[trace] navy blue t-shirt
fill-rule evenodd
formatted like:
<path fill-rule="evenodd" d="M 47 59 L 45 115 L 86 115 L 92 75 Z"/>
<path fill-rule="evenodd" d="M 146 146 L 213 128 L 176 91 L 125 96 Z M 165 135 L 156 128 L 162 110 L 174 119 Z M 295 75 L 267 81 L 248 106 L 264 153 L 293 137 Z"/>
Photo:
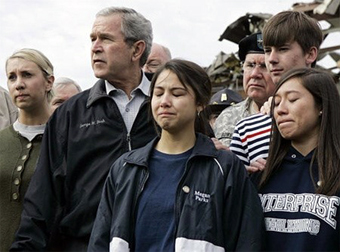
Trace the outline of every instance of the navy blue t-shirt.
<path fill-rule="evenodd" d="M 174 251 L 175 233 L 175 218 L 174 211 L 176 191 L 180 180 L 185 170 L 185 164 L 192 152 L 192 149 L 181 154 L 172 155 L 162 153 L 156 150 L 153 151 L 149 161 L 149 176 L 144 189 L 140 197 L 138 205 L 135 235 L 135 251 Z"/>

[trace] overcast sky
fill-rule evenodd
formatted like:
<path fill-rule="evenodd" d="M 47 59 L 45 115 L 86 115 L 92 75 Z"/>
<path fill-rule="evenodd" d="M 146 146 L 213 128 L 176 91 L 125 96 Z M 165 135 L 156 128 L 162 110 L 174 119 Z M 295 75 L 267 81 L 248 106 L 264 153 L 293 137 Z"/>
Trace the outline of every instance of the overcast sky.
<path fill-rule="evenodd" d="M 227 40 L 217 41 L 225 28 L 241 16 L 247 13 L 264 13 L 275 14 L 281 11 L 290 9 L 293 3 L 300 2 L 309 3 L 313 0 L 252 0 L 204 0 L 101 0 L 0 0 L 0 24 L 1 30 L 0 53 L 0 85 L 6 87 L 5 60 L 15 51 L 25 47 L 38 49 L 48 57 L 54 66 L 56 77 L 66 76 L 75 80 L 85 89 L 91 87 L 96 80 L 93 74 L 90 63 L 90 41 L 89 36 L 96 13 L 103 8 L 114 5 L 130 7 L 143 14 L 153 25 L 154 41 L 165 45 L 171 50 L 173 57 L 179 57 L 196 62 L 202 66 L 209 66 L 214 60 L 216 55 L 221 51 L 228 53 L 237 52 L 237 45 Z"/>

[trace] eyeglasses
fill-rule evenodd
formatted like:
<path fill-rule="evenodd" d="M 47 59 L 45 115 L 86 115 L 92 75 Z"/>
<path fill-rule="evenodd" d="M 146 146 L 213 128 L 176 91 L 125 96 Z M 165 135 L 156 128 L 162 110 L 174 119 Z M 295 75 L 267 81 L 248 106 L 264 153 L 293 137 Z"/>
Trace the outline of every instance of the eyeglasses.
<path fill-rule="evenodd" d="M 264 72 L 268 71 L 267 70 L 265 63 L 260 63 L 258 64 L 254 62 L 244 62 L 243 64 L 243 68 L 244 72 L 251 72 L 257 67 L 255 66 L 259 67 L 259 70 Z"/>

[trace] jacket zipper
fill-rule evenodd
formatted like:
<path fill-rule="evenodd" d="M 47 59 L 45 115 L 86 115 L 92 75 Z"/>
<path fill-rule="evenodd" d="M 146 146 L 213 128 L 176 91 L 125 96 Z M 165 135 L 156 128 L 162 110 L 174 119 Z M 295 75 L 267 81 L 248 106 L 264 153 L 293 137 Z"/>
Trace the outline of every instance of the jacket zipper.
<path fill-rule="evenodd" d="M 132 149 L 131 145 L 131 141 L 130 132 L 128 132 L 127 134 L 127 138 L 128 148 L 130 152 Z"/>

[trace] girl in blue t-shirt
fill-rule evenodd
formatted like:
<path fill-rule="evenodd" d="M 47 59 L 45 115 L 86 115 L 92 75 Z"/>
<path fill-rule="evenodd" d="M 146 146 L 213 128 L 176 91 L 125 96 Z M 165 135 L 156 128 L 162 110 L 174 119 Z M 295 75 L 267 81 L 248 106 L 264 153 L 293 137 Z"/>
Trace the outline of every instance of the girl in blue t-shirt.
<path fill-rule="evenodd" d="M 216 149 L 211 139 L 203 134 L 206 116 L 202 114 L 210 99 L 211 85 L 209 78 L 205 71 L 195 63 L 183 60 L 176 59 L 168 62 L 155 73 L 150 86 L 151 107 L 150 112 L 160 130 L 158 137 L 144 147 L 125 154 L 114 163 L 108 175 L 92 232 L 88 251 L 233 251 L 237 250 L 250 251 L 257 251 L 261 250 L 264 227 L 262 208 L 255 188 L 249 179 L 241 161 L 231 152 Z"/>

